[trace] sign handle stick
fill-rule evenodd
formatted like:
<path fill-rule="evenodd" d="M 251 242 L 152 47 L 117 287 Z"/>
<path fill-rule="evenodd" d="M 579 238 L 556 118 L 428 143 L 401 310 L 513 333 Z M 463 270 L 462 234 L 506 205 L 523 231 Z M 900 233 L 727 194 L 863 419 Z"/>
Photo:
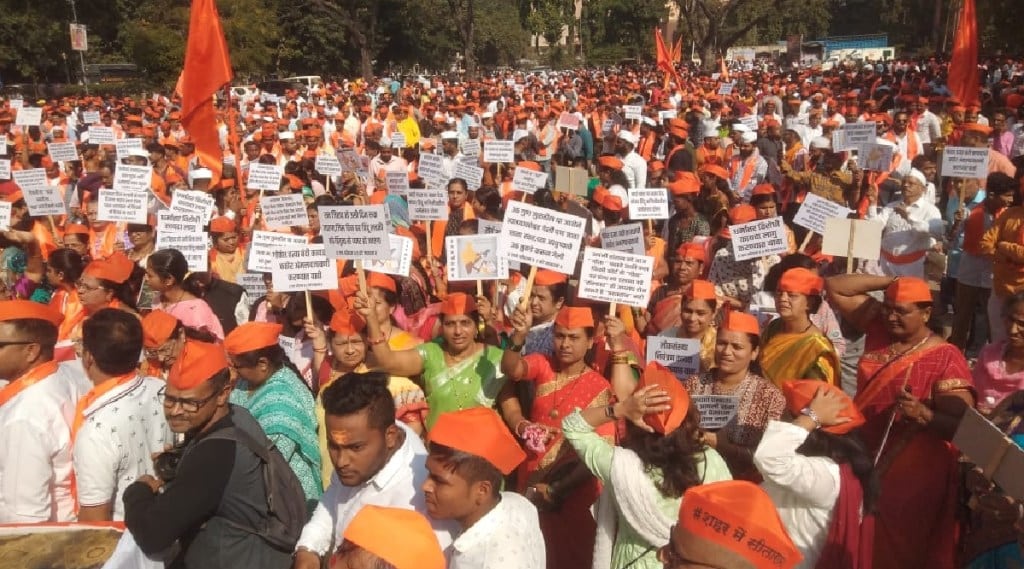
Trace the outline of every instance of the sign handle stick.
<path fill-rule="evenodd" d="M 484 296 L 484 293 L 482 280 L 478 279 L 477 278 L 476 283 L 477 296 Z"/>
<path fill-rule="evenodd" d="M 532 266 L 528 275 L 523 294 L 519 302 L 520 305 L 528 304 L 532 290 L 537 271 L 537 265 Z"/>
<path fill-rule="evenodd" d="M 264 196 L 264 191 L 262 188 L 259 193 L 257 205 L 262 209 L 261 203 Z M 257 223 L 261 217 L 260 212 L 258 212 L 254 215 L 253 224 L 253 229 L 255 229 Z"/>
<path fill-rule="evenodd" d="M 797 252 L 803 254 L 814 234 L 813 231 L 808 230 L 800 245 Z"/>
<path fill-rule="evenodd" d="M 315 322 L 314 317 L 310 291 L 305 289 L 304 293 L 305 297 L 306 311 L 306 316 L 311 322 Z"/>
<path fill-rule="evenodd" d="M 855 240 L 855 235 L 856 221 L 852 219 L 850 226 L 850 231 L 848 243 L 846 274 L 852 274 L 854 260 L 853 255 L 853 251 Z"/>
<path fill-rule="evenodd" d="M 325 192 L 327 195 L 331 195 L 331 176 L 329 175 L 325 175 Z"/>
<path fill-rule="evenodd" d="M 648 219 L 648 227 L 649 233 L 653 235 L 654 233 L 654 226 L 653 219 Z"/>
<path fill-rule="evenodd" d="M 355 263 L 360 291 L 366 294 L 368 290 L 367 283 L 366 273 L 364 269 L 364 263 L 362 259 L 357 259 Z"/>
<path fill-rule="evenodd" d="M 966 183 L 961 183 L 959 193 L 959 209 L 964 211 L 965 207 L 966 187 Z"/>
<path fill-rule="evenodd" d="M 617 313 L 617 303 L 612 302 L 614 303 L 610 303 L 609 312 L 610 313 L 608 313 L 610 317 L 616 317 Z"/>

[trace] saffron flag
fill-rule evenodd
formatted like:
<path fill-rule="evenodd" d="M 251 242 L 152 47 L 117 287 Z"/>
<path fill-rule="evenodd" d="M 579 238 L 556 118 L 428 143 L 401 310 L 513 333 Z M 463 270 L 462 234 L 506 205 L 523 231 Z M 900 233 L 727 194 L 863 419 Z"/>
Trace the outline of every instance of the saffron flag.
<path fill-rule="evenodd" d="M 233 74 L 226 42 L 216 5 L 214 0 L 192 0 L 189 30 L 183 70 L 179 80 L 179 86 L 182 98 L 181 123 L 195 142 L 196 152 L 202 165 L 215 172 L 215 178 L 219 180 L 223 161 L 212 96 L 233 78 Z"/>
<path fill-rule="evenodd" d="M 975 6 L 975 0 L 963 0 L 958 26 L 954 38 L 951 62 L 949 68 L 947 84 L 950 90 L 963 106 L 980 105 L 980 82 L 978 66 L 978 48 L 977 25 Z"/>
<path fill-rule="evenodd" d="M 668 76 L 676 78 L 676 71 L 672 62 L 672 55 L 666 47 L 660 28 L 655 28 L 656 59 L 657 67 L 667 73 L 666 80 Z"/>
<path fill-rule="evenodd" d="M 676 41 L 674 45 L 672 50 L 671 59 L 673 64 L 677 64 L 681 62 L 682 52 L 682 35 Z"/>

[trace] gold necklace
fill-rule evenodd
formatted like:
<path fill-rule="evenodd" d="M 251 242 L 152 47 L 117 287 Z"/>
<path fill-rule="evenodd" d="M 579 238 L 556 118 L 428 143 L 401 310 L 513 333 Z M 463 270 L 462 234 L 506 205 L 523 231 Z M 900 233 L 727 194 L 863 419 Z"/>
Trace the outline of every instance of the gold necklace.
<path fill-rule="evenodd" d="M 566 380 L 567 384 L 572 383 L 571 387 L 565 395 L 559 399 L 556 397 L 551 410 L 548 414 L 551 419 L 558 419 L 560 415 L 558 408 L 560 404 L 564 403 L 568 398 L 572 396 L 579 384 L 576 380 L 587 371 L 586 365 L 582 370 L 571 376 L 560 373 L 562 372 L 556 373 L 555 380 L 556 384 L 560 376 Z M 563 386 L 563 389 L 567 386 Z"/>

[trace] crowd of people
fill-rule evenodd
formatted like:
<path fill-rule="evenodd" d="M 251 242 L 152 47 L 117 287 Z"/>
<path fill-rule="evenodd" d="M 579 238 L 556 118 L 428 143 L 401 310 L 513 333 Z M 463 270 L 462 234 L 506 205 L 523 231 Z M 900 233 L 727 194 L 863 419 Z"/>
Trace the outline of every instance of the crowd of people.
<path fill-rule="evenodd" d="M 125 532 L 107 567 L 442 569 L 615 569 L 664 567 L 874 569 L 1020 567 L 1024 509 L 950 443 L 966 410 L 976 408 L 1018 445 L 1024 446 L 1024 185 L 1024 64 L 996 61 L 982 79 L 980 104 L 955 99 L 945 81 L 948 65 L 932 59 L 820 68 L 723 67 L 720 73 L 664 73 L 647 68 L 501 74 L 460 83 L 436 78 L 334 82 L 301 92 L 217 100 L 217 133 L 185 132 L 177 96 L 87 97 L 0 103 L 0 220 L 0 423 L 0 524 L 114 522 Z M 629 223 L 632 191 L 664 187 L 669 217 L 640 222 L 646 255 L 654 259 L 649 298 L 642 307 L 581 298 L 579 261 L 573 274 L 515 264 L 506 279 L 451 280 L 445 238 L 483 233 L 485 224 L 500 223 L 513 200 L 583 218 L 585 246 L 602 247 L 602 230 Z M 328 290 L 281 292 L 251 255 L 257 236 L 270 233 L 322 244 L 319 207 L 385 205 L 392 233 L 412 239 L 412 261 L 406 274 L 385 274 L 339 258 Z M 793 220 L 812 196 L 882 225 L 878 256 L 851 260 L 825 252 L 824 237 Z M 180 213 L 176 192 L 211 195 L 213 206 L 198 221 L 208 238 L 205 264 L 161 241 L 163 212 Z M 105 202 L 126 165 L 149 167 L 145 222 L 112 221 Z M 786 231 L 785 250 L 739 261 L 730 227 L 779 217 Z M 306 225 L 270 227 L 260 202 L 265 195 L 301 195 L 309 218 Z M 880 168 L 861 151 L 836 147 L 846 127 L 869 122 L 891 159 Z M 988 149 L 984 177 L 956 178 L 939 174 L 949 148 Z M 448 191 L 448 220 L 411 220 L 407 195 L 430 188 Z M 659 360 L 647 347 L 656 337 L 690 347 L 683 367 Z M 251 188 L 248 174 L 255 163 L 283 168 L 276 193 Z M 512 141 L 513 162 L 487 163 L 484 149 L 489 141 Z M 195 152 L 199 136 L 217 136 L 224 157 L 212 162 Z M 585 188 L 565 192 L 563 165 L 587 176 Z M 514 180 L 522 169 L 549 175 L 530 192 Z M 427 153 L 441 156 L 443 181 L 418 168 Z M 60 194 L 65 213 L 42 213 L 44 192 Z M 320 156 L 341 157 L 340 176 L 317 171 Z M 72 142 L 78 159 L 59 161 L 50 156 L 61 142 Z M 479 182 L 455 176 L 460 163 L 484 169 Z M 29 171 L 42 171 L 46 188 L 18 185 Z M 32 108 L 42 109 L 38 125 L 23 119 Z"/>

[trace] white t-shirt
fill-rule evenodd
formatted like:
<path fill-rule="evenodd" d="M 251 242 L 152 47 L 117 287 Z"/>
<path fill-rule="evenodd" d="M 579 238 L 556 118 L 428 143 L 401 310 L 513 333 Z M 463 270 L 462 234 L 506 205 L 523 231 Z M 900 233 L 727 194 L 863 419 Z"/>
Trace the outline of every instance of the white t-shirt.
<path fill-rule="evenodd" d="M 540 530 L 537 511 L 534 505 L 521 495 L 502 491 L 500 502 L 472 526 L 465 530 L 452 544 L 449 569 L 501 568 L 506 569 L 546 569 L 546 554 L 544 538 Z"/>

